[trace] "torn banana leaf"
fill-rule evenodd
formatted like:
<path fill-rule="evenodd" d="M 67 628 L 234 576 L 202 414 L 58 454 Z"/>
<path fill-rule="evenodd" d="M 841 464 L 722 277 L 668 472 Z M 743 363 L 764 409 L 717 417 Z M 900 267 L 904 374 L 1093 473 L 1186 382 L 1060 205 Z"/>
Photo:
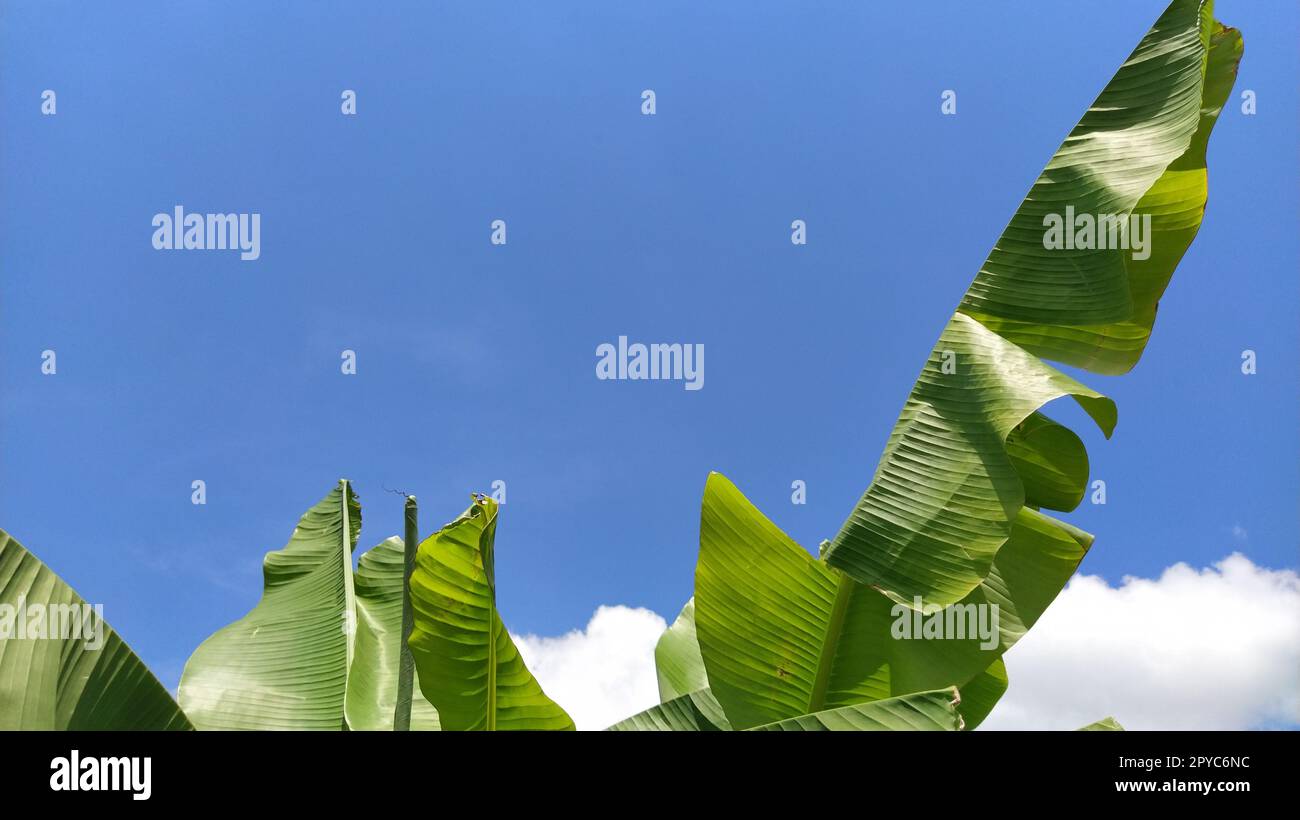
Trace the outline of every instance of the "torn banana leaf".
<path fill-rule="evenodd" d="M 1036 463 L 1018 460 L 1013 438 L 1045 403 L 1067 395 L 1075 397 L 1108 437 L 1117 419 L 1112 402 L 1042 362 L 1045 358 L 1104 374 L 1124 373 L 1136 363 L 1150 336 L 1158 301 L 1199 227 L 1207 197 L 1205 154 L 1208 137 L 1234 82 L 1243 46 L 1238 32 L 1213 21 L 1211 2 L 1174 0 L 1055 153 L 1004 231 L 942 334 L 903 409 L 870 485 L 825 554 L 829 564 L 903 604 L 942 607 L 961 601 L 983 582 L 1026 505 L 1053 508 L 1078 502 L 1072 495 L 1047 494 L 1035 505 L 1025 484 Z M 1051 229 L 1069 215 L 1071 242 L 1051 242 Z M 1043 442 L 1038 462 L 1069 461 Z"/>

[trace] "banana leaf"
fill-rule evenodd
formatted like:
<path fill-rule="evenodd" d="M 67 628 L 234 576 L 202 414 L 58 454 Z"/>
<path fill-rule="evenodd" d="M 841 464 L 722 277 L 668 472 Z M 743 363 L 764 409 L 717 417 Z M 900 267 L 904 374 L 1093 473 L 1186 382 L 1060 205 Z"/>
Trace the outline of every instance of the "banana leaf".
<path fill-rule="evenodd" d="M 961 601 L 984 581 L 1031 499 L 1011 439 L 1046 402 L 1072 395 L 1109 437 L 1116 420 L 1116 408 L 1108 399 L 1044 363 L 1044 358 L 1106 375 L 1126 372 L 1137 362 L 1150 336 L 1158 301 L 1201 223 L 1207 196 L 1205 158 L 1207 139 L 1233 84 L 1242 50 L 1240 33 L 1213 21 L 1211 2 L 1174 0 L 1058 149 L 999 238 L 936 345 L 902 411 L 872 481 L 825 554 L 828 564 L 900 603 L 940 608 Z M 1102 235 L 1095 229 L 1087 242 L 1050 243 L 1052 221 L 1085 214 L 1140 228 L 1148 216 L 1151 230 Z M 1038 500 L 1047 508 L 1078 501 L 1058 494 Z M 1047 441 L 1038 457 L 1057 461 Z"/>
<path fill-rule="evenodd" d="M 702 689 L 670 699 L 611 726 L 607 731 L 730 731 L 731 727 L 720 705 L 707 689 Z"/>
<path fill-rule="evenodd" d="M 179 689 L 179 702 L 199 729 L 346 729 L 344 708 L 354 644 L 355 610 L 352 557 L 361 525 L 360 503 L 345 479 L 301 518 L 285 548 L 268 553 L 263 564 L 264 590 L 260 603 L 243 618 L 213 634 L 198 647 L 185 666 Z"/>
<path fill-rule="evenodd" d="M 964 728 L 962 717 L 958 709 L 961 698 L 955 687 L 946 689 L 919 693 L 816 712 L 757 727 L 751 731 L 956 731 Z"/>
<path fill-rule="evenodd" d="M 415 660 L 420 690 L 437 710 L 443 730 L 565 730 L 575 728 L 569 716 L 547 696 L 524 663 L 497 610 L 494 553 L 498 506 L 493 499 L 478 495 L 463 514 L 420 544 L 409 586 L 415 623 L 408 643 Z"/>
<path fill-rule="evenodd" d="M 0 730 L 183 730 L 194 728 L 164 687 L 125 642 L 103 620 L 97 610 L 8 533 L 0 529 Z"/>
<path fill-rule="evenodd" d="M 707 679 L 697 640 L 694 616 L 694 598 L 690 598 L 677 618 L 657 642 L 655 652 L 656 671 L 661 702 L 666 702 L 708 687 Z"/>

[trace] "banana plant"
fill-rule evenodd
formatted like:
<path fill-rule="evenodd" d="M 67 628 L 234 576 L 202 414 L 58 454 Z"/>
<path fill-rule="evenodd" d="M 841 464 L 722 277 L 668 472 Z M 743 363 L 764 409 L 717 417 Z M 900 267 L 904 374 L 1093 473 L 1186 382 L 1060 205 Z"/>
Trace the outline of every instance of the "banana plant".
<path fill-rule="evenodd" d="M 263 598 L 247 615 L 206 639 L 186 663 L 176 701 L 89 605 L 7 533 L 0 531 L 0 706 L 0 729 L 268 729 L 437 730 L 442 723 L 432 701 L 446 704 L 445 728 L 573 729 L 573 722 L 543 692 L 524 664 L 496 610 L 492 546 L 497 508 L 490 499 L 481 499 L 464 515 L 419 545 L 416 501 L 407 496 L 405 539 L 390 537 L 360 556 L 355 573 L 351 562 L 361 527 L 361 506 L 349 482 L 344 480 L 301 517 L 286 546 L 265 556 Z M 77 635 L 47 635 L 52 611 L 65 627 L 75 617 Z M 420 578 L 408 586 L 420 549 Z M 9 638 L 16 623 L 24 634 Z M 490 664 L 475 663 L 473 651 Z M 23 639 L 40 629 L 39 640 Z M 420 591 L 414 602 L 407 590 Z"/>
<path fill-rule="evenodd" d="M 1072 511 L 1082 499 L 1088 475 L 1088 456 L 1078 436 L 1041 412 L 1052 401 L 1071 396 L 1109 437 L 1118 419 L 1114 402 L 1048 364 L 1049 360 L 1099 374 L 1120 375 L 1136 365 L 1150 337 L 1159 300 L 1201 224 L 1207 196 L 1206 146 L 1234 82 L 1243 47 L 1239 33 L 1214 21 L 1210 0 L 1174 0 L 1056 152 L 997 242 L 935 345 L 900 415 L 870 485 L 842 527 L 815 558 L 765 517 L 723 475 L 711 474 L 704 490 L 695 594 L 655 650 L 662 703 L 611 729 L 808 731 L 973 728 L 989 713 L 1008 685 L 1002 657 L 1056 597 L 1092 543 L 1092 537 L 1041 510 Z M 360 503 L 346 479 L 304 515 L 284 548 L 266 555 L 263 598 L 248 615 L 214 634 L 189 658 L 176 702 L 130 649 L 75 592 L 7 533 L 0 535 L 0 728 L 77 729 L 572 729 L 572 721 L 529 673 L 497 610 L 494 552 L 498 505 L 478 495 L 464 514 L 419 544 L 414 499 L 408 499 L 406 537 L 387 539 L 352 563 L 361 525 Z M 997 633 L 934 642 L 897 639 L 900 619 L 931 617 L 955 607 L 997 607 Z M 50 612 L 91 627 L 92 635 L 48 635 Z M 43 622 L 47 633 L 31 640 L 9 637 L 17 623 L 30 617 Z M 1068 217 L 1072 240 L 1057 248 L 1047 239 Z M 1125 241 L 1124 224 L 1147 237 L 1140 249 Z M 1083 729 L 1120 730 L 1111 717 Z"/>
<path fill-rule="evenodd" d="M 498 507 L 493 500 L 479 495 L 464 514 L 419 544 L 416 499 L 407 496 L 405 538 L 390 537 L 361 556 L 354 578 L 350 565 L 361 524 L 360 504 L 346 480 L 304 515 L 285 549 L 267 554 L 264 598 L 251 613 L 205 640 L 187 664 L 180 687 L 180 702 L 198 728 L 371 729 L 573 729 L 572 719 L 544 693 L 523 662 L 497 610 L 493 548 Z"/>
<path fill-rule="evenodd" d="M 395 725 L 416 729 L 439 729 L 438 714 L 424 698 L 409 698 L 407 710 L 398 708 L 405 568 L 403 539 L 390 537 L 361 556 L 354 574 L 351 561 L 361 527 L 361 507 L 349 481 L 344 480 L 303 515 L 284 549 L 268 553 L 264 562 L 264 592 L 260 603 L 244 617 L 214 634 L 201 644 L 186 664 L 179 689 L 179 704 L 199 729 L 393 729 Z M 407 498 L 408 522 L 414 517 L 415 500 Z"/>
<path fill-rule="evenodd" d="M 1243 44 L 1239 33 L 1215 21 L 1209 0 L 1173 0 L 1048 163 L 997 242 L 935 345 L 900 415 L 870 485 L 842 527 L 816 558 L 778 529 L 721 475 L 710 475 L 704 493 L 694 597 L 656 647 L 661 704 L 614 728 L 754 728 L 950 686 L 960 687 L 965 729 L 978 725 L 1005 691 L 1008 679 L 1000 657 L 1029 629 L 1063 587 L 1092 543 L 1093 537 L 1041 511 L 1074 510 L 1087 490 L 1088 456 L 1077 434 L 1040 412 L 1050 401 L 1071 396 L 1109 439 L 1118 418 L 1114 402 L 1045 362 L 1049 359 L 1096 373 L 1119 375 L 1135 366 L 1153 330 L 1157 304 L 1201 223 L 1207 196 L 1206 145 L 1234 82 Z M 891 631 L 898 620 L 993 604 L 1000 615 L 997 640 L 899 640 Z M 1089 239 L 1055 246 L 1048 232 L 1076 214 L 1088 214 L 1093 226 Z M 1146 233 L 1141 249 L 1095 233 L 1111 224 Z"/>

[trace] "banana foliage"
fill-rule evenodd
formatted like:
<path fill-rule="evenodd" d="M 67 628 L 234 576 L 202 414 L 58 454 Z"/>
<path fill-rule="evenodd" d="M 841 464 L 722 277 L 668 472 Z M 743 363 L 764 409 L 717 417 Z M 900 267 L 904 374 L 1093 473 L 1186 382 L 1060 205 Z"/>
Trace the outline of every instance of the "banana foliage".
<path fill-rule="evenodd" d="M 1002 655 L 1031 627 L 1072 576 L 1094 538 L 1042 510 L 1070 512 L 1082 501 L 1088 478 L 1088 455 L 1078 435 L 1041 412 L 1046 403 L 1069 396 L 1109 438 L 1118 418 L 1113 401 L 1047 363 L 1048 359 L 1101 375 L 1125 373 L 1136 364 L 1150 337 L 1159 300 L 1200 225 L 1207 198 L 1206 145 L 1234 82 L 1243 44 L 1238 32 L 1214 21 L 1210 1 L 1173 0 L 1055 153 L 997 241 L 936 343 L 900 414 L 872 481 L 837 535 L 814 557 L 771 522 L 722 475 L 710 474 L 704 490 L 694 596 L 656 648 L 661 704 L 612 729 L 742 729 L 786 727 L 849 729 L 898 723 L 861 717 L 871 704 L 935 703 L 935 693 L 955 686 L 961 697 L 951 699 L 965 729 L 979 724 L 1008 687 Z M 976 633 L 951 634 L 952 624 L 970 626 L 981 613 L 997 613 Z M 928 629 L 938 620 L 943 641 L 899 632 Z M 1117 728 L 1110 718 L 1087 728 Z"/>
<path fill-rule="evenodd" d="M 1008 687 L 1002 657 L 1037 620 L 1078 567 L 1093 538 L 1045 511 L 1069 512 L 1083 500 L 1089 459 L 1079 435 L 1042 412 L 1047 403 L 1071 397 L 1109 438 L 1118 420 L 1114 402 L 1048 362 L 1099 374 L 1124 374 L 1137 363 L 1153 331 L 1158 302 L 1201 224 L 1207 198 L 1206 151 L 1209 135 L 1232 88 L 1243 49 L 1240 33 L 1215 21 L 1209 0 L 1173 0 L 1035 180 L 940 335 L 905 403 L 869 485 L 839 531 L 814 557 L 752 505 L 729 479 L 711 473 L 704 489 L 694 594 L 655 651 L 661 703 L 610 728 L 622 730 L 953 730 L 978 726 Z M 574 724 L 529 672 L 498 611 L 495 565 L 496 502 L 477 495 L 466 512 L 419 543 L 409 499 L 406 539 L 388 538 L 353 562 L 361 525 L 361 504 L 346 479 L 303 515 L 286 545 L 264 558 L 262 599 L 247 615 L 204 640 L 185 666 L 176 701 L 94 609 L 12 537 L 0 530 L 0 729 L 572 729 Z M 1084 729 L 1118 730 L 1109 717 Z"/>
<path fill-rule="evenodd" d="M 348 481 L 344 481 L 302 516 L 287 546 L 265 557 L 263 599 L 249 614 L 205 640 L 187 663 L 179 691 L 181 707 L 199 729 L 392 729 L 397 715 L 405 569 L 403 539 L 390 537 L 361 556 L 354 574 L 351 561 L 361 526 L 361 506 Z M 414 622 L 410 645 L 416 661 L 415 680 L 420 693 L 411 698 L 409 729 L 573 728 L 568 716 L 546 697 L 523 663 L 495 608 L 492 555 L 497 505 L 485 499 L 421 544 L 410 585 Z M 482 695 L 476 700 L 466 696 L 467 687 Z"/>

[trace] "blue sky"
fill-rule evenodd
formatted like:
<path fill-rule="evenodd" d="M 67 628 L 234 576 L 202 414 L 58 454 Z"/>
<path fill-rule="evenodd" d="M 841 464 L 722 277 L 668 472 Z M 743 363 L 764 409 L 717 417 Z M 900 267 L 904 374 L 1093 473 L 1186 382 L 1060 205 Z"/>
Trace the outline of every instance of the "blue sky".
<path fill-rule="evenodd" d="M 691 592 L 701 490 L 709 469 L 724 472 L 782 527 L 810 548 L 834 534 L 866 485 L 918 369 L 990 247 L 1052 152 L 1166 4 L 1161 0 L 1088 3 L 961 3 L 696 4 L 150 4 L 129 15 L 87 4 L 9 2 L 1 24 L 0 142 L 0 523 L 92 601 L 171 687 L 195 645 L 258 601 L 262 553 L 284 545 L 299 514 L 348 476 L 364 503 L 363 549 L 401 531 L 402 500 L 384 487 L 417 492 L 426 533 L 462 511 L 472 491 L 508 482 L 497 545 L 500 604 L 513 631 L 556 634 L 582 626 L 599 604 L 646 606 L 670 618 Z M 1298 308 L 1297 9 L 1288 3 L 1219 2 L 1218 17 L 1243 30 L 1247 49 L 1236 91 L 1210 142 L 1210 200 L 1204 225 L 1165 298 L 1148 354 L 1129 376 L 1084 378 L 1119 402 L 1120 426 L 1108 443 L 1070 406 L 1051 409 L 1083 435 L 1109 501 L 1068 516 L 1098 538 L 1082 570 L 1109 578 L 1156 575 L 1179 560 L 1201 567 L 1239 549 L 1263 567 L 1296 567 Z M 180 204 L 193 211 L 260 212 L 262 258 L 244 263 L 235 253 L 154 251 L 151 218 Z M 597 381 L 594 349 L 617 339 L 705 344 L 706 388 L 691 393 L 678 382 Z M 358 116 L 340 115 L 341 90 L 357 90 Z M 958 91 L 958 115 L 940 116 L 942 90 Z M 508 245 L 489 243 L 491 220 L 507 220 Z M 808 245 L 789 243 L 791 220 L 807 220 Z M 358 375 L 340 374 L 341 350 L 357 351 Z M 1240 374 L 1244 348 L 1258 351 L 1258 375 Z M 1257 92 L 1258 114 L 1240 114 L 1240 90 Z M 57 116 L 40 115 L 42 90 L 57 91 Z M 58 352 L 57 376 L 40 374 L 43 349 Z M 640 114 L 642 89 L 656 90 L 656 116 Z M 207 482 L 207 505 L 190 504 L 192 480 Z M 807 482 L 807 505 L 790 504 L 793 480 Z"/>

